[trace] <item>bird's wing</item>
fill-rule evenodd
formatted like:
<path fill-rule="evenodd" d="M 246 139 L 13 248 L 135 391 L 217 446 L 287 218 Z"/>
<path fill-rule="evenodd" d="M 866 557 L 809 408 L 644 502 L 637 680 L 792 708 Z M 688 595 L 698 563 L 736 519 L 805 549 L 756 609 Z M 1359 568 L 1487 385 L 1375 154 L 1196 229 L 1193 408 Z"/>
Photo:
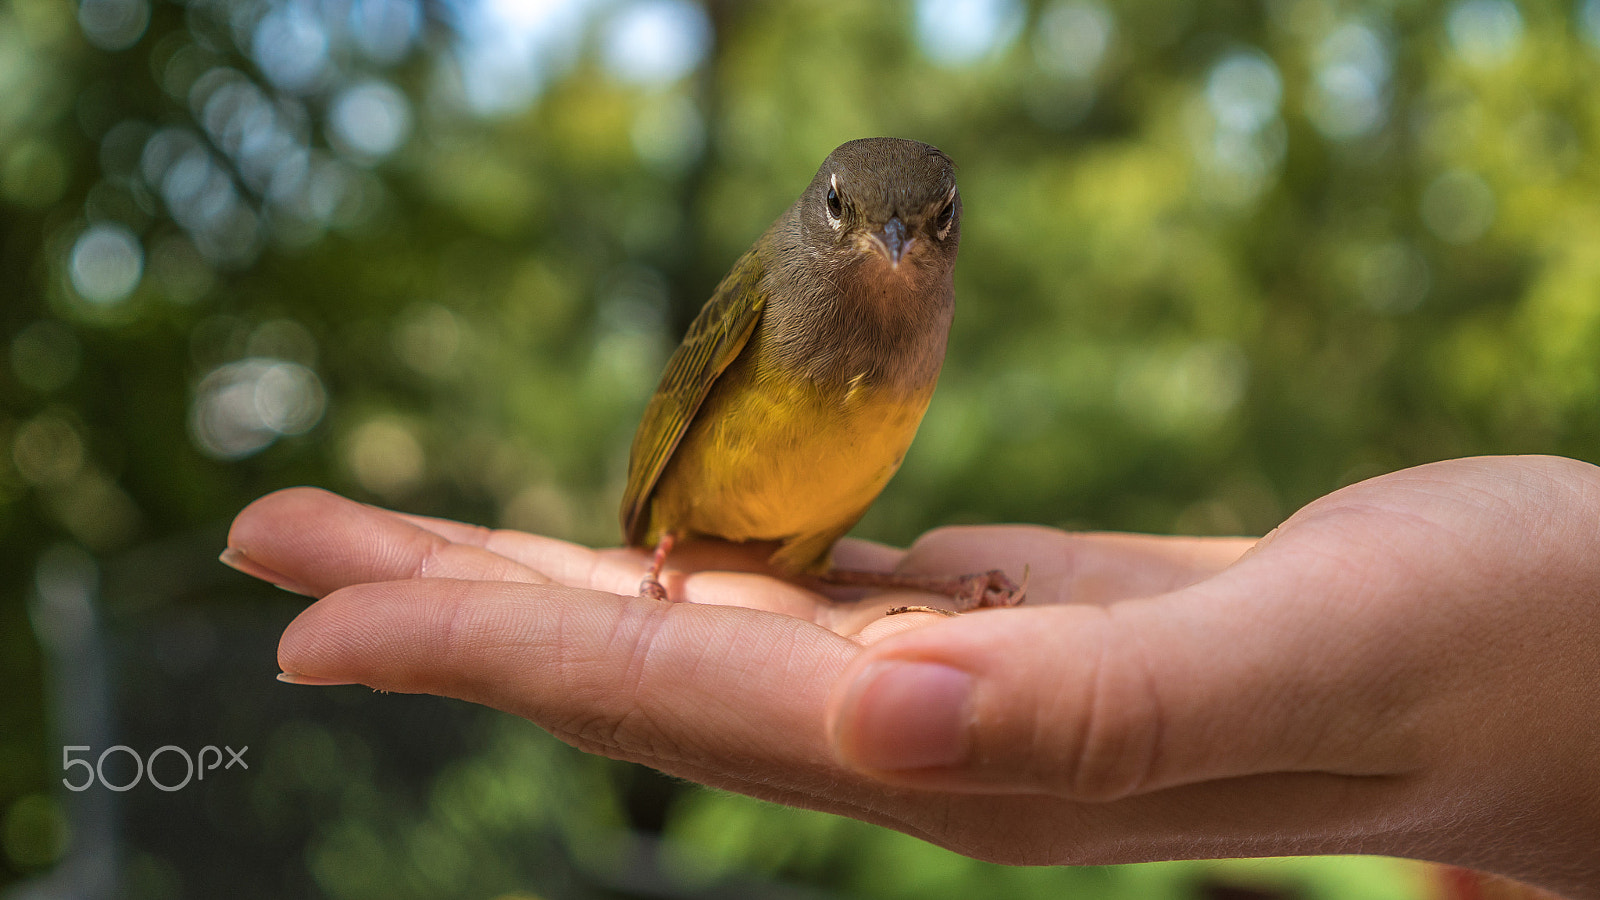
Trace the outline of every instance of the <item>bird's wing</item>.
<path fill-rule="evenodd" d="M 763 268 L 754 248 L 739 259 L 694 320 L 680 345 L 669 361 L 659 385 L 644 414 L 631 451 L 628 478 L 621 509 L 623 535 L 630 545 L 642 544 L 649 526 L 648 505 L 654 487 L 713 384 L 748 342 L 767 299 L 761 291 Z"/>

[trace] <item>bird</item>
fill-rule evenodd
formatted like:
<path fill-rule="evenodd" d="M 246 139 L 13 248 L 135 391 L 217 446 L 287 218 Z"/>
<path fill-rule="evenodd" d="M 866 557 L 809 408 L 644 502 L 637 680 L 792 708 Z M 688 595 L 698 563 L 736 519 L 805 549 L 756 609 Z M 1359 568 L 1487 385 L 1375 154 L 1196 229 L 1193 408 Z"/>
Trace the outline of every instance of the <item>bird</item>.
<path fill-rule="evenodd" d="M 631 447 L 620 521 L 627 544 L 653 552 L 639 595 L 665 601 L 659 575 L 676 541 L 692 538 L 777 542 L 768 563 L 785 575 L 819 576 L 833 583 L 913 587 L 952 594 L 964 608 L 1020 602 L 1021 591 L 1000 571 L 949 577 L 834 570 L 830 549 L 860 519 L 900 466 L 936 388 L 954 310 L 953 270 L 960 241 L 962 202 L 952 158 L 927 142 L 883 137 L 848 141 L 830 152 L 800 197 L 738 258 L 689 327 L 650 399 Z"/>

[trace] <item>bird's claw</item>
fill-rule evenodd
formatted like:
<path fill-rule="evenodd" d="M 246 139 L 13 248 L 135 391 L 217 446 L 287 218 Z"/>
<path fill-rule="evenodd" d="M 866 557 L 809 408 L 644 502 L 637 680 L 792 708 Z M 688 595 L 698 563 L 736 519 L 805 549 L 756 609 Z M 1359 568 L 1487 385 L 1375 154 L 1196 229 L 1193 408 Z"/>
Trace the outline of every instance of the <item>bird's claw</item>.
<path fill-rule="evenodd" d="M 1012 581 L 1002 570 L 996 569 L 959 577 L 960 589 L 955 595 L 961 611 L 985 608 L 1003 608 L 1017 605 L 1024 601 L 1028 574 L 1026 568 L 1021 585 Z"/>
<path fill-rule="evenodd" d="M 669 599 L 665 588 L 656 577 L 650 576 L 642 580 L 639 587 L 639 596 L 658 601 L 665 601 Z"/>

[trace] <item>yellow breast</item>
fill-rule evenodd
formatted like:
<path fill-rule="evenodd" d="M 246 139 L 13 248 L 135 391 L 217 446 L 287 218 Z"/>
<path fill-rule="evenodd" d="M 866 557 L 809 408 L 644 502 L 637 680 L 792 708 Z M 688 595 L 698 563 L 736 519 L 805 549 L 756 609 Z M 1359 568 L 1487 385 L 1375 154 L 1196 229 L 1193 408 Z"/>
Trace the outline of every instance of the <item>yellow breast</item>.
<path fill-rule="evenodd" d="M 714 536 L 730 540 L 778 540 L 786 543 L 773 560 L 786 569 L 812 571 L 825 566 L 830 545 L 859 519 L 897 470 L 931 398 L 933 384 L 911 394 L 871 384 L 862 376 L 829 387 L 758 366 L 756 354 L 746 353 L 725 371 L 706 399 L 659 480 L 652 499 L 650 540 L 664 531 Z"/>

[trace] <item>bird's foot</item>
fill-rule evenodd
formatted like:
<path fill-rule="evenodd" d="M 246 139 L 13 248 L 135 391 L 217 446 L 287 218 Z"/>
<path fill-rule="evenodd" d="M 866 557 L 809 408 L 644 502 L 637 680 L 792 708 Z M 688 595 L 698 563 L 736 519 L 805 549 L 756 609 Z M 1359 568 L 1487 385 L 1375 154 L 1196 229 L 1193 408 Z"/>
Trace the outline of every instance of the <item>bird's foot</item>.
<path fill-rule="evenodd" d="M 1018 605 L 1024 600 L 1029 571 L 1025 568 L 1021 585 L 1014 582 L 1001 570 L 996 569 L 981 573 L 961 576 L 954 580 L 960 585 L 960 589 L 954 596 L 962 605 L 962 611 L 980 608 L 1002 608 Z"/>
<path fill-rule="evenodd" d="M 676 536 L 669 531 L 661 535 L 652 553 L 651 562 L 640 584 L 639 595 L 642 597 L 665 602 L 669 597 L 665 588 L 660 581 L 660 575 L 665 565 L 666 560 L 676 541 Z"/>
<path fill-rule="evenodd" d="M 653 600 L 664 601 L 669 599 L 665 588 L 654 574 L 646 576 L 641 582 L 639 588 L 639 596 Z"/>
<path fill-rule="evenodd" d="M 821 576 L 822 580 L 834 585 L 918 590 L 947 595 L 955 601 L 957 613 L 983 608 L 1000 608 L 1014 606 L 1022 602 L 1025 596 L 1027 573 L 1025 569 L 1022 585 L 1015 583 L 1001 570 L 957 576 L 918 575 L 834 569 Z M 927 610 L 928 607 L 909 606 L 890 609 L 889 614 Z"/>

